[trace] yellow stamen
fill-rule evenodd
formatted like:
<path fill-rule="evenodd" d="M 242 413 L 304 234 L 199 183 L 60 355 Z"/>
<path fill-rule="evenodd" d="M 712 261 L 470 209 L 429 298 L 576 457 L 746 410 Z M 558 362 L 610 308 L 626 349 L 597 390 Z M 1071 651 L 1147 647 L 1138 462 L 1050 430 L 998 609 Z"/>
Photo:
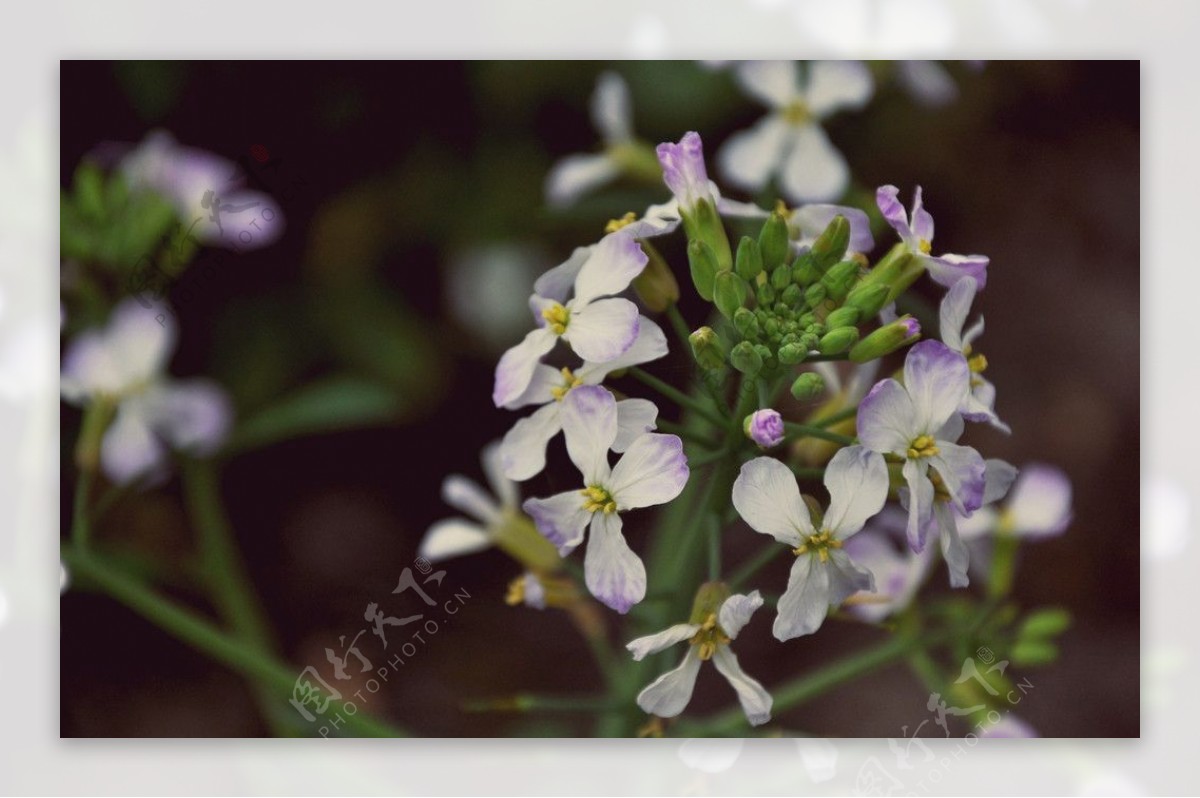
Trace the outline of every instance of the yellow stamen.
<path fill-rule="evenodd" d="M 583 509 L 589 512 L 603 512 L 608 515 L 617 511 L 617 504 L 607 489 L 599 486 L 590 486 L 580 491 L 585 498 Z"/>
<path fill-rule="evenodd" d="M 928 477 L 934 489 L 934 499 L 945 502 L 950 500 L 950 496 L 943 479 L 940 474 L 936 469 L 930 469 L 928 473 Z"/>
<path fill-rule="evenodd" d="M 632 212 L 628 212 L 618 219 L 612 219 L 608 221 L 604 229 L 606 234 L 618 231 L 631 224 L 637 220 L 637 215 Z"/>
<path fill-rule="evenodd" d="M 563 378 L 563 385 L 551 387 L 550 392 L 556 401 L 562 401 L 570 390 L 582 384 L 582 380 L 574 375 L 572 371 L 566 367 L 561 368 L 561 374 Z"/>
<path fill-rule="evenodd" d="M 829 530 L 822 530 L 821 532 L 808 536 L 802 544 L 793 550 L 793 554 L 799 556 L 810 552 L 810 548 L 815 551 L 821 563 L 828 563 L 829 556 L 828 549 L 842 549 L 842 541 L 836 539 Z"/>
<path fill-rule="evenodd" d="M 931 251 L 931 241 L 924 239 L 920 239 L 918 243 L 918 247 L 921 253 L 928 255 Z"/>
<path fill-rule="evenodd" d="M 795 100 L 782 110 L 782 115 L 785 121 L 790 124 L 799 126 L 804 124 L 811 120 L 812 116 L 808 107 L 802 100 Z"/>
<path fill-rule="evenodd" d="M 652 716 L 650 720 L 636 731 L 637 738 L 660 738 L 664 736 L 664 728 L 662 719 L 656 716 Z"/>
<path fill-rule="evenodd" d="M 549 328 L 557 335 L 561 335 L 566 331 L 569 320 L 570 312 L 566 307 L 558 303 L 553 303 L 552 305 L 542 310 L 541 315 L 546 321 Z"/>
<path fill-rule="evenodd" d="M 515 579 L 509 583 L 505 600 L 505 603 L 510 606 L 516 606 L 522 604 L 525 599 L 525 577 L 523 576 Z"/>
<path fill-rule="evenodd" d="M 710 613 L 699 630 L 688 642 L 692 645 L 698 646 L 698 653 L 702 661 L 711 659 L 719 646 L 728 644 L 730 639 L 718 624 L 716 613 Z"/>
<path fill-rule="evenodd" d="M 917 459 L 927 457 L 932 457 L 939 454 L 940 449 L 936 446 L 935 439 L 930 435 L 921 435 L 912 441 L 907 452 L 908 459 Z"/>
<path fill-rule="evenodd" d="M 968 359 L 968 365 L 971 372 L 976 374 L 984 372 L 988 366 L 987 358 L 981 353 L 973 356 Z"/>
<path fill-rule="evenodd" d="M 777 199 L 774 211 L 782 216 L 787 217 L 790 215 L 790 211 L 783 199 Z"/>

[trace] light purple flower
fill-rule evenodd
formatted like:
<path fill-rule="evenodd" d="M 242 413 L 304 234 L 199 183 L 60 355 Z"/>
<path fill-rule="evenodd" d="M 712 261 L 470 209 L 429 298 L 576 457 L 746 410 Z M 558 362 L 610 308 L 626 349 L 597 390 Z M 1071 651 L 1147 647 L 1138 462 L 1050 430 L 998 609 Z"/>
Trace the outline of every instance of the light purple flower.
<path fill-rule="evenodd" d="M 679 716 L 690 701 L 701 663 L 709 659 L 735 690 L 748 722 L 755 726 L 768 722 L 773 699 L 762 685 L 743 671 L 729 644 L 736 638 L 763 601 L 757 590 L 747 595 L 735 594 L 724 600 L 718 611 L 699 624 L 677 624 L 661 632 L 633 640 L 626 646 L 637 662 L 683 641 L 689 641 L 689 649 L 678 667 L 661 675 L 638 694 L 637 703 L 647 713 L 666 718 Z"/>
<path fill-rule="evenodd" d="M 116 416 L 101 439 L 100 464 L 105 474 L 114 482 L 122 485 L 140 478 L 158 478 L 166 471 L 168 447 L 201 456 L 214 452 L 224 440 L 232 419 L 232 407 L 227 395 L 218 385 L 207 379 L 173 380 L 164 372 L 177 338 L 172 315 L 145 309 L 135 300 L 125 300 L 114 309 L 105 327 L 82 332 L 71 343 L 63 357 L 60 384 L 62 399 L 78 407 L 100 401 L 116 404 Z"/>
<path fill-rule="evenodd" d="M 666 503 L 678 496 L 687 482 L 689 471 L 679 437 L 646 432 L 633 441 L 614 467 L 609 465 L 608 455 L 618 435 L 618 412 L 615 398 L 606 388 L 592 385 L 571 389 L 562 402 L 560 415 L 569 457 L 583 475 L 584 488 L 563 492 L 545 499 L 528 499 L 523 506 L 543 535 L 557 546 L 563 557 L 582 543 L 589 527 L 589 539 L 584 563 L 585 581 L 592 594 L 608 606 L 624 614 L 645 596 L 646 576 L 644 565 L 628 546 L 623 535 L 621 512 Z"/>
<path fill-rule="evenodd" d="M 751 528 L 791 547 L 796 556 L 785 593 L 780 599 L 772 634 L 781 641 L 812 633 L 821 626 L 830 606 L 839 604 L 857 591 L 874 589 L 872 574 L 855 564 L 843 549 L 843 543 L 862 528 L 865 522 L 883 508 L 888 488 L 887 466 L 882 456 L 857 445 L 839 450 L 828 464 L 824 480 L 831 498 L 819 530 L 814 524 L 791 470 L 779 460 L 761 456 L 744 464 L 731 492 L 734 507 Z"/>
<path fill-rule="evenodd" d="M 612 361 L 624 354 L 638 338 L 639 314 L 635 304 L 627 299 L 612 296 L 625 290 L 649 260 L 634 237 L 619 231 L 606 236 L 594 247 L 577 249 L 569 260 L 542 275 L 535 284 L 530 303 L 538 327 L 526 335 L 523 341 L 505 352 L 496 368 L 493 401 L 497 407 L 505 407 L 517 400 L 529 387 L 540 359 L 552 349 L 559 338 L 569 343 L 575 353 L 584 360 L 599 363 Z"/>
<path fill-rule="evenodd" d="M 705 165 L 702 141 L 698 133 L 693 131 L 685 134 L 678 143 L 667 142 L 659 144 L 656 150 L 659 161 L 662 166 L 664 182 L 672 192 L 681 211 L 688 212 L 702 201 L 714 202 Z"/>
<path fill-rule="evenodd" d="M 931 254 L 934 231 L 933 217 L 923 207 L 922 190 L 919 185 L 915 191 L 911 217 L 906 216 L 905 208 L 898 198 L 899 189 L 891 184 L 877 188 L 877 204 L 885 220 L 895 229 L 914 257 L 919 258 L 933 280 L 946 287 L 951 287 L 964 276 L 974 277 L 979 290 L 985 288 L 989 258 L 981 255 L 968 255 L 946 254 L 935 256 Z"/>
<path fill-rule="evenodd" d="M 873 79 L 865 64 L 855 61 L 814 61 L 806 66 L 807 77 L 802 80 L 797 63 L 789 61 L 748 61 L 737 65 L 734 72 L 743 89 L 773 110 L 751 129 L 734 134 L 718 154 L 722 172 L 731 184 L 751 192 L 761 191 L 772 177 L 777 176 L 783 193 L 793 202 L 826 201 L 841 197 L 849 184 L 849 169 L 843 156 L 829 140 L 819 123 L 839 110 L 863 108 L 874 91 Z"/>
<path fill-rule="evenodd" d="M 556 369 L 543 364 L 537 365 L 532 379 L 526 391 L 506 406 L 509 410 L 529 405 L 541 405 L 536 411 L 516 423 L 505 436 L 500 449 L 500 457 L 506 477 L 519 481 L 527 480 L 544 469 L 547 444 L 562 429 L 561 414 L 562 402 L 571 391 L 582 385 L 599 385 L 612 371 L 652 361 L 664 356 L 669 352 L 665 336 L 659 325 L 642 316 L 639 323 L 638 338 L 626 352 L 614 360 L 600 364 L 587 362 L 573 371 L 568 368 Z M 623 453 L 639 435 L 655 429 L 658 410 L 650 400 L 631 397 L 617 402 L 618 434 L 612 450 Z"/>
<path fill-rule="evenodd" d="M 759 446 L 765 449 L 769 449 L 781 443 L 785 436 L 784 422 L 781 416 L 777 411 L 768 408 L 758 410 L 746 418 L 744 424 L 746 435 Z"/>
<path fill-rule="evenodd" d="M 908 541 L 914 552 L 925 549 L 925 533 L 935 508 L 948 502 L 963 515 L 969 515 L 982 505 L 985 481 L 985 463 L 976 450 L 955 443 L 962 431 L 962 421 L 957 412 L 969 388 L 969 371 L 965 359 L 939 341 L 923 341 L 913 346 L 906 356 L 903 384 L 889 378 L 878 382 L 858 407 L 857 430 L 861 443 L 874 451 L 904 458 L 903 475 L 908 485 Z M 967 552 L 951 523 L 941 529 L 943 551 L 948 551 L 953 583 L 966 583 Z"/>
<path fill-rule="evenodd" d="M 953 285 L 944 297 L 940 306 L 940 325 L 942 340 L 946 345 L 966 358 L 971 373 L 969 390 L 960 411 L 968 421 L 985 422 L 1006 433 L 1011 433 L 1011 429 L 997 415 L 994 410 L 996 390 L 994 385 L 982 376 L 988 365 L 987 359 L 981 354 L 973 352 L 973 343 L 984 331 L 984 320 L 981 315 L 973 326 L 964 332 L 963 328 L 978 287 L 973 277 L 964 276 Z"/>
<path fill-rule="evenodd" d="M 875 583 L 874 591 L 856 594 L 857 601 L 847 603 L 846 610 L 864 620 L 876 623 L 908 607 L 927 576 L 933 559 L 933 549 L 927 547 L 921 554 L 912 552 L 906 541 L 907 514 L 899 507 L 890 504 L 859 533 L 846 541 L 843 549 L 857 563 L 872 573 Z"/>
<path fill-rule="evenodd" d="M 1072 488 L 1069 478 L 1061 469 L 1040 463 L 1032 463 L 1023 467 L 1007 493 L 1006 501 L 1001 506 L 985 506 L 961 523 L 963 538 L 978 540 L 994 534 L 1010 534 L 1022 539 L 1039 540 L 1058 536 L 1064 532 L 1073 518 L 1072 503 Z"/>
<path fill-rule="evenodd" d="M 620 149 L 633 144 L 631 101 L 627 84 L 616 72 L 605 72 L 599 76 L 591 101 L 591 114 L 594 125 L 600 134 L 604 145 L 604 151 L 599 153 L 583 153 L 570 155 L 558 161 L 547 175 L 545 189 L 548 204 L 555 207 L 569 206 L 583 195 L 616 179 L 622 172 L 621 160 L 616 156 Z"/>

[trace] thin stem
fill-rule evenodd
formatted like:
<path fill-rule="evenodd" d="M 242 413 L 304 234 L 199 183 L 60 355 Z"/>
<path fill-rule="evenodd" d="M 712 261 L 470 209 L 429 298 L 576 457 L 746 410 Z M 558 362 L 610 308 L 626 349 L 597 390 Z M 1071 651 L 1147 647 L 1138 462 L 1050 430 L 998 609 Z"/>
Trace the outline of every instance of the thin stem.
<path fill-rule="evenodd" d="M 682 346 L 685 351 L 690 351 L 691 346 L 690 337 L 691 332 L 687 323 L 678 308 L 677 304 L 673 303 L 666 308 L 666 314 L 670 323 Z"/>
<path fill-rule="evenodd" d="M 737 591 L 750 579 L 787 548 L 776 543 L 772 543 L 764 548 L 757 554 L 745 563 L 730 577 L 729 582 L 731 590 Z"/>
<path fill-rule="evenodd" d="M 107 564 L 101 559 L 74 546 L 66 546 L 61 550 L 62 558 L 72 572 L 94 584 L 111 597 L 180 640 L 239 674 L 258 681 L 282 695 L 292 695 L 297 679 L 297 671 L 231 637 L 203 617 L 139 583 Z M 358 732 L 360 736 L 383 737 L 397 737 L 408 736 L 402 731 L 360 712 L 342 716 L 346 729 Z"/>
<path fill-rule="evenodd" d="M 714 513 L 710 518 L 709 525 L 708 548 L 708 561 L 709 581 L 719 580 L 721 573 L 721 528 L 720 519 Z"/>
<path fill-rule="evenodd" d="M 823 428 L 831 426 L 848 419 L 853 418 L 857 415 L 858 409 L 857 405 L 839 411 L 828 416 L 817 419 L 810 422 L 811 426 L 821 427 Z"/>
<path fill-rule="evenodd" d="M 830 432 L 819 427 L 789 422 L 785 422 L 785 430 L 789 436 L 804 437 L 813 437 L 846 445 L 851 445 L 857 442 L 855 438 Z"/>
<path fill-rule="evenodd" d="M 840 354 L 833 354 L 829 355 L 823 354 L 810 354 L 805 358 L 805 362 L 843 361 L 849 360 L 849 355 L 845 353 Z"/>
<path fill-rule="evenodd" d="M 568 712 L 593 712 L 606 710 L 612 707 L 613 702 L 609 698 L 588 696 L 542 696 L 530 694 L 517 694 L 509 697 L 468 700 L 462 702 L 462 711 L 471 713 L 492 712 L 522 712 L 545 711 Z"/>
<path fill-rule="evenodd" d="M 1015 567 L 1015 562 L 1018 545 L 1018 540 L 1014 534 L 1003 532 L 994 536 L 994 541 L 990 574 L 987 589 L 989 598 L 997 600 L 1007 595 L 1011 590 Z"/>
<path fill-rule="evenodd" d="M 683 408 L 691 410 L 714 425 L 725 426 L 726 422 L 721 416 L 705 405 L 658 378 L 636 367 L 628 369 L 628 374 Z"/>
<path fill-rule="evenodd" d="M 90 542 L 90 525 L 88 509 L 90 498 L 90 489 L 93 476 L 91 471 L 87 469 L 81 469 L 78 474 L 76 489 L 74 497 L 71 536 L 72 542 L 81 549 L 86 549 Z"/>

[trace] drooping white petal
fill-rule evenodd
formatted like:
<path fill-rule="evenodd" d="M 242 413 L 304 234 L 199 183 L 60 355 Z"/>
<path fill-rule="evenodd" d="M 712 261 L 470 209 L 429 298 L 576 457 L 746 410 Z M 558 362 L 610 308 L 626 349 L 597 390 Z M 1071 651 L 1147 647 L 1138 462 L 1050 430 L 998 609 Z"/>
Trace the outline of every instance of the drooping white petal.
<path fill-rule="evenodd" d="M 988 505 L 1001 500 L 1007 495 L 1018 475 L 1018 469 L 1006 461 L 996 458 L 988 458 L 985 462 L 985 485 L 982 501 L 983 505 Z"/>
<path fill-rule="evenodd" d="M 824 480 L 830 494 L 830 503 L 824 518 L 824 527 L 832 531 L 836 539 L 843 540 L 859 531 L 867 520 L 881 510 L 886 500 L 889 483 L 888 470 L 882 455 L 864 446 L 851 446 L 840 449 L 827 465 Z"/>
<path fill-rule="evenodd" d="M 500 447 L 500 455 L 504 475 L 508 480 L 522 481 L 532 478 L 545 468 L 547 443 L 561 430 L 560 403 L 551 401 L 529 416 L 518 420 L 503 438 Z"/>
<path fill-rule="evenodd" d="M 491 441 L 481 452 L 481 462 L 485 476 L 494 494 L 497 498 L 502 508 L 511 509 L 516 509 L 519 502 L 519 496 L 517 486 L 514 481 L 504 476 L 504 460 L 500 441 Z"/>
<path fill-rule="evenodd" d="M 911 397 L 916 417 L 916 427 L 918 432 L 927 434 L 935 432 L 957 411 L 968 391 L 970 373 L 965 357 L 939 341 L 927 340 L 916 344 L 909 349 L 904 366 L 905 387 Z"/>
<path fill-rule="evenodd" d="M 539 362 L 535 367 L 529 383 L 525 390 L 514 400 L 504 405 L 505 409 L 514 410 L 530 405 L 542 405 L 554 399 L 553 389 L 564 385 L 564 378 L 561 370 L 552 367 Z"/>
<path fill-rule="evenodd" d="M 728 646 L 718 646 L 712 660 L 716 668 L 727 680 L 736 692 L 740 703 L 749 723 L 754 727 L 770 721 L 773 699 L 761 683 L 746 674 L 741 668 L 736 656 Z"/>
<path fill-rule="evenodd" d="M 816 555 L 807 553 L 797 556 L 791 569 L 787 587 L 777 605 L 777 614 L 772 631 L 777 640 L 784 641 L 815 632 L 822 624 L 829 608 L 829 575 L 824 564 L 820 563 Z"/>
<path fill-rule="evenodd" d="M 969 550 L 959 536 L 956 524 L 955 514 L 945 502 L 935 502 L 934 512 L 937 522 L 942 553 L 948 567 L 951 587 L 959 588 L 968 587 Z"/>
<path fill-rule="evenodd" d="M 914 250 L 918 249 L 918 244 L 909 223 L 908 216 L 902 203 L 899 199 L 899 188 L 893 185 L 885 185 L 878 188 L 876 194 L 876 203 L 884 219 L 897 233 L 904 242 Z"/>
<path fill-rule="evenodd" d="M 728 597 L 722 604 L 718 613 L 718 623 L 730 639 L 735 639 L 757 609 L 762 606 L 763 600 L 759 592 L 755 590 L 748 594 L 735 594 Z"/>
<path fill-rule="evenodd" d="M 650 400 L 636 398 L 622 400 L 617 403 L 618 432 L 611 449 L 619 453 L 627 451 L 634 441 L 641 436 L 654 430 L 656 426 L 658 409 Z"/>
<path fill-rule="evenodd" d="M 760 533 L 770 535 L 780 542 L 794 547 L 799 545 L 802 538 L 815 533 L 807 506 L 803 502 L 795 477 L 787 466 L 774 458 L 759 457 L 744 463 L 732 489 L 732 501 L 736 510 L 751 528 Z"/>
<path fill-rule="evenodd" d="M 517 400 L 528 387 L 541 358 L 553 348 L 557 338 L 548 327 L 538 327 L 527 334 L 522 342 L 506 351 L 496 367 L 493 400 L 496 407 L 503 407 Z"/>
<path fill-rule="evenodd" d="M 1030 537 L 1044 537 L 1059 534 L 1069 525 L 1072 517 L 1071 503 L 1072 495 L 1071 483 L 1065 473 L 1056 468 L 1039 464 L 1031 464 L 1024 467 L 1012 490 L 1008 503 L 1009 521 L 1015 533 Z"/>
<path fill-rule="evenodd" d="M 638 332 L 635 341 L 625 352 L 614 359 L 603 363 L 586 362 L 574 373 L 584 384 L 599 384 L 611 372 L 656 360 L 668 354 L 668 346 L 665 335 L 660 326 L 645 316 L 639 318 Z"/>
<path fill-rule="evenodd" d="M 609 488 L 621 511 L 662 504 L 671 501 L 681 493 L 689 478 L 689 470 L 681 439 L 674 435 L 647 433 L 635 439 L 612 470 Z"/>
<path fill-rule="evenodd" d="M 939 325 L 942 341 L 954 351 L 962 352 L 964 347 L 963 329 L 976 293 L 977 286 L 973 278 L 968 277 L 960 280 L 948 291 L 939 308 Z"/>
<path fill-rule="evenodd" d="M 592 250 L 591 254 L 580 270 L 575 282 L 575 307 L 581 309 L 596 298 L 618 294 L 627 289 L 632 281 L 642 272 L 648 262 L 648 257 L 636 240 L 622 229 L 605 236 Z"/>
<path fill-rule="evenodd" d="M 889 377 L 876 384 L 859 405 L 856 428 L 860 441 L 870 449 L 882 453 L 905 454 L 917 432 L 917 419 L 912 400 L 905 388 Z"/>
<path fill-rule="evenodd" d="M 800 97 L 800 88 L 796 62 L 790 61 L 754 61 L 743 61 L 734 68 L 735 76 L 740 86 L 750 95 L 772 108 L 784 107 Z"/>
<path fill-rule="evenodd" d="M 874 88 L 874 82 L 869 68 L 861 61 L 840 60 L 810 62 L 808 66 L 808 77 L 804 91 L 806 105 L 819 118 L 823 118 L 841 109 L 856 110 L 862 108 L 871 98 Z"/>
<path fill-rule="evenodd" d="M 166 448 L 154 434 L 148 422 L 135 406 L 126 403 L 121 406 L 114 420 L 105 433 L 101 442 L 100 461 L 103 472 L 114 483 L 120 485 L 126 484 L 140 477 L 151 475 L 166 465 Z"/>
<path fill-rule="evenodd" d="M 637 703 L 642 710 L 650 714 L 665 718 L 675 717 L 685 709 L 692 695 L 701 660 L 696 646 L 690 646 L 681 664 L 676 668 L 663 674 L 639 693 Z"/>
<path fill-rule="evenodd" d="M 561 402 L 560 419 L 563 429 L 569 456 L 583 476 L 585 486 L 608 485 L 609 479 L 608 454 L 617 436 L 617 413 L 616 400 L 608 390 L 600 386 L 580 386 L 571 390 Z"/>
<path fill-rule="evenodd" d="M 845 551 L 831 548 L 828 552 L 828 562 L 823 564 L 827 571 L 829 585 L 827 598 L 830 605 L 838 605 L 851 595 L 861 591 L 874 591 L 875 587 L 873 574 L 853 561 Z"/>
<path fill-rule="evenodd" d="M 780 184 L 784 194 L 794 202 L 819 202 L 835 200 L 844 195 L 849 183 L 849 169 L 842 154 L 829 140 L 823 129 L 813 122 L 793 129 L 791 145 L 780 174 Z"/>
<path fill-rule="evenodd" d="M 458 474 L 451 474 L 443 480 L 441 493 L 444 502 L 473 518 L 482 524 L 486 525 L 496 522 L 501 517 L 501 509 L 493 497 L 474 481 Z"/>
<path fill-rule="evenodd" d="M 565 156 L 554 164 L 545 178 L 544 189 L 547 203 L 552 207 L 561 208 L 568 207 L 590 192 L 601 187 L 614 180 L 620 175 L 621 167 L 608 153 L 578 153 Z"/>
<path fill-rule="evenodd" d="M 909 514 L 906 532 L 909 545 L 912 551 L 919 553 L 924 550 L 928 523 L 931 518 L 934 488 L 927 476 L 927 465 L 924 461 L 910 459 L 905 462 L 902 472 L 907 484 L 907 501 Z"/>
<path fill-rule="evenodd" d="M 232 424 L 233 416 L 232 404 L 227 393 L 216 383 L 208 379 L 198 378 L 178 381 L 163 381 L 152 385 L 142 394 L 126 401 L 141 403 L 143 415 L 157 435 L 175 449 L 197 455 L 211 454 L 222 445 Z"/>
<path fill-rule="evenodd" d="M 566 302 L 574 286 L 575 281 L 583 265 L 590 256 L 593 246 L 577 247 L 568 259 L 562 263 L 548 270 L 538 277 L 534 284 L 534 294 L 561 303 Z"/>
<path fill-rule="evenodd" d="M 677 624 L 657 633 L 638 638 L 628 643 L 626 647 L 632 654 L 634 661 L 640 661 L 648 655 L 660 652 L 673 645 L 688 639 L 697 633 L 701 627 L 695 624 Z"/>
<path fill-rule="evenodd" d="M 568 328 L 564 336 L 576 354 L 585 360 L 597 362 L 607 362 L 624 354 L 636 341 L 640 325 L 637 306 L 628 300 L 621 298 L 607 298 L 593 301 L 580 309 L 572 310 Z"/>
<path fill-rule="evenodd" d="M 632 102 L 627 84 L 619 74 L 609 71 L 599 75 L 596 87 L 591 99 L 591 112 L 593 123 L 607 144 L 616 144 L 627 142 L 633 138 L 632 125 Z"/>
<path fill-rule="evenodd" d="M 578 490 L 570 490 L 544 499 L 538 498 L 527 499 L 521 506 L 534 522 L 539 532 L 557 547 L 560 555 L 565 556 L 582 542 L 584 533 L 592 514 L 584 508 L 584 500 Z"/>
<path fill-rule="evenodd" d="M 937 470 L 955 507 L 962 515 L 968 515 L 982 506 L 985 486 L 986 465 L 980 454 L 973 448 L 943 441 L 938 442 L 939 453 L 930 458 L 930 465 Z"/>
<path fill-rule="evenodd" d="M 761 190 L 779 169 L 792 135 L 792 127 L 777 114 L 769 114 L 757 122 L 753 127 L 736 133 L 729 138 L 718 153 L 719 166 L 729 183 L 739 188 L 751 191 Z"/>
<path fill-rule="evenodd" d="M 623 614 L 646 596 L 646 573 L 642 561 L 629 547 L 622 533 L 622 521 L 617 513 L 596 512 L 592 518 L 584 564 L 585 582 L 592 595 L 607 606 Z"/>
<path fill-rule="evenodd" d="M 418 555 L 434 562 L 462 555 L 474 553 L 488 548 L 491 544 L 491 537 L 483 526 L 461 518 L 449 518 L 437 522 L 430 527 L 420 545 L 418 551 Z"/>

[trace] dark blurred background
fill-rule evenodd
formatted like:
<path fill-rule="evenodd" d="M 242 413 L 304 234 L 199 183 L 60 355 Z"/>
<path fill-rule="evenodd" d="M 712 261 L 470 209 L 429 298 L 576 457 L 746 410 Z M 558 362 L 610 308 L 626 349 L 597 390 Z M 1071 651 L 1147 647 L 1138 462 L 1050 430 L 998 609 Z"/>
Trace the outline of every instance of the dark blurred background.
<path fill-rule="evenodd" d="M 397 400 L 390 424 L 293 440 L 231 458 L 222 478 L 226 504 L 248 567 L 289 663 L 324 666 L 323 649 L 361 628 L 364 604 L 385 600 L 431 522 L 455 513 L 438 499 L 441 479 L 454 471 L 479 479 L 478 449 L 502 435 L 519 416 L 491 407 L 494 359 L 529 326 L 524 302 L 534 276 L 600 235 L 605 220 L 665 198 L 665 190 L 621 182 L 561 212 L 545 208 L 541 183 L 556 158 L 599 146 L 587 109 L 597 74 L 613 68 L 630 82 L 638 136 L 653 143 L 701 130 L 710 160 L 725 137 L 757 120 L 762 109 L 739 93 L 730 74 L 688 62 L 564 63 L 62 63 L 61 172 L 64 187 L 81 159 L 105 142 L 137 142 L 155 128 L 232 160 L 269 150 L 272 167 L 260 179 L 287 214 L 287 232 L 274 246 L 226 258 L 210 279 L 182 278 L 173 290 L 182 335 L 172 374 L 211 374 L 230 390 L 243 417 L 302 385 L 347 370 L 387 386 Z M 980 71 L 951 64 L 961 97 L 932 109 L 884 79 L 866 110 L 837 116 L 825 126 L 848 159 L 859 188 L 896 183 L 907 201 L 919 181 L 937 224 L 936 250 L 990 255 L 989 286 L 976 305 L 988 318 L 982 345 L 1012 438 L 975 426 L 968 439 L 987 456 L 1057 464 L 1075 483 L 1075 521 L 1065 536 L 1023 548 L 1015 596 L 1024 606 L 1065 605 L 1076 618 L 1056 664 L 1027 674 L 1036 688 L 1019 713 L 1045 736 L 1137 736 L 1139 728 L 1139 71 L 1137 62 L 988 62 Z M 460 701 L 522 692 L 583 693 L 598 681 L 586 649 L 561 613 L 509 608 L 501 600 L 518 567 L 498 551 L 447 561 L 447 582 L 472 593 L 465 610 L 372 699 L 386 717 L 423 736 L 589 734 L 583 719 L 461 712 Z M 62 599 L 61 726 L 63 736 L 241 736 L 267 733 L 244 682 L 103 596 L 70 590 Z M 830 693 L 780 719 L 786 728 L 843 736 L 888 736 L 926 716 L 921 684 L 899 666 Z M 101 545 L 154 557 L 176 596 L 191 601 L 184 557 L 192 541 L 176 480 L 115 506 L 96 533 Z M 781 652 L 760 617 L 737 649 L 744 666 L 768 686 L 877 638 L 870 630 L 837 621 Z M 704 673 L 691 711 L 725 708 L 733 695 Z M 758 551 L 761 542 L 749 533 L 729 538 L 728 563 Z M 680 352 L 651 370 L 671 378 L 687 367 Z M 63 529 L 69 529 L 73 474 L 63 473 Z M 561 475 L 533 479 L 524 495 L 546 495 Z M 685 280 L 680 239 L 661 246 Z M 787 565 L 781 560 L 757 581 L 782 586 Z M 73 443 L 79 416 L 63 414 L 63 446 Z M 684 301 L 688 322 L 700 324 L 700 306 Z M 918 290 L 935 303 L 941 292 L 925 284 Z M 944 590 L 940 569 L 930 588 Z"/>

